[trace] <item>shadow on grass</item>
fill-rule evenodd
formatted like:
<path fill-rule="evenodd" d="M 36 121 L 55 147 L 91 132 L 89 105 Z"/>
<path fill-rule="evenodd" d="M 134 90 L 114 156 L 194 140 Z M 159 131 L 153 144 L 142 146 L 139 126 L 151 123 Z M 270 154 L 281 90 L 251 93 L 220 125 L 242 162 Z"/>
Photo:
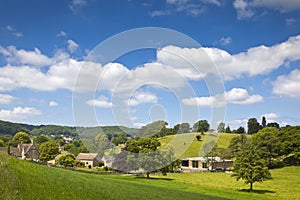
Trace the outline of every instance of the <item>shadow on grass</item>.
<path fill-rule="evenodd" d="M 254 190 L 250 191 L 249 189 L 242 189 L 238 191 L 242 192 L 255 193 L 259 194 L 272 193 L 276 193 L 276 192 L 269 190 Z"/>

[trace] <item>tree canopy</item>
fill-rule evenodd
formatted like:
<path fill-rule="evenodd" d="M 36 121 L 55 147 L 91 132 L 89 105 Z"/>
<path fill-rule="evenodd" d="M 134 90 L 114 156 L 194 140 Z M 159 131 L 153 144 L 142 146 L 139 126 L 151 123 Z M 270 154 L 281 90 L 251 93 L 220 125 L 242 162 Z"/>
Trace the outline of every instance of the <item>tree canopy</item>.
<path fill-rule="evenodd" d="M 252 134 L 257 133 L 260 129 L 260 125 L 257 120 L 256 118 L 250 118 L 247 123 L 248 127 L 248 131 L 247 132 L 248 134 Z"/>
<path fill-rule="evenodd" d="M 207 120 L 200 120 L 196 122 L 193 127 L 193 131 L 196 132 L 201 132 L 203 135 L 203 133 L 208 131 L 210 126 Z"/>

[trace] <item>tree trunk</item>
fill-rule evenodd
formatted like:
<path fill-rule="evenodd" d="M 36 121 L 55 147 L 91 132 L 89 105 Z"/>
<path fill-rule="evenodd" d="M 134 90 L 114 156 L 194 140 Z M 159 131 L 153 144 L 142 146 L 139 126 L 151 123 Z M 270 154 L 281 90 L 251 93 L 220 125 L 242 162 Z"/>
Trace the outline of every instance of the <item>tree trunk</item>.
<path fill-rule="evenodd" d="M 149 177 L 150 179 L 150 172 L 148 172 L 146 174 L 148 179 Z"/>
<path fill-rule="evenodd" d="M 250 192 L 254 191 L 253 190 L 253 183 L 251 181 L 250 186 Z"/>

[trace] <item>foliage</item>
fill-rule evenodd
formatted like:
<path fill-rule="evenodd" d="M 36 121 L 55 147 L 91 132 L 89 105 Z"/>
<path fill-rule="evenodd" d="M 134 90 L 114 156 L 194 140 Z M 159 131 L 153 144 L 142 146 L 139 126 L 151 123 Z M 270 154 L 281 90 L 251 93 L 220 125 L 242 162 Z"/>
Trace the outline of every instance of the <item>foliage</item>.
<path fill-rule="evenodd" d="M 203 133 L 208 131 L 210 126 L 207 120 L 200 120 L 196 122 L 193 126 L 193 131 L 196 132 L 201 132 L 203 135 Z"/>
<path fill-rule="evenodd" d="M 84 145 L 81 140 L 75 140 L 71 143 L 67 144 L 64 145 L 64 149 L 70 153 L 76 156 L 80 153 L 88 153 L 88 151 Z"/>
<path fill-rule="evenodd" d="M 225 130 L 225 133 L 231 133 L 231 131 L 230 126 L 227 126 Z"/>
<path fill-rule="evenodd" d="M 18 132 L 25 132 L 29 133 L 35 126 L 26 124 L 14 123 L 0 120 L 0 134 L 4 134 L 8 135 L 13 136 Z"/>
<path fill-rule="evenodd" d="M 109 140 L 107 136 L 108 135 L 102 134 L 101 133 L 97 135 L 94 140 L 95 149 L 95 153 L 96 152 L 101 156 L 103 156 L 105 151 L 111 148 L 113 145 Z"/>
<path fill-rule="evenodd" d="M 170 131 L 165 127 L 169 124 L 165 121 L 159 120 L 146 125 L 141 128 L 137 134 L 138 137 L 164 137 L 162 136 L 173 134 L 173 131 L 168 132 Z"/>
<path fill-rule="evenodd" d="M 266 121 L 265 115 L 264 117 L 263 115 L 262 120 L 261 127 L 264 128 L 267 126 Z"/>
<path fill-rule="evenodd" d="M 59 159 L 55 162 L 58 164 L 62 165 L 66 167 L 73 167 L 75 164 L 75 156 L 71 154 L 68 154 L 64 155 L 58 158 Z"/>
<path fill-rule="evenodd" d="M 228 147 L 229 151 L 230 149 L 231 155 L 232 157 L 236 157 L 236 158 L 241 156 L 241 154 L 244 150 L 245 149 L 250 145 L 250 139 L 247 138 L 245 134 L 241 134 L 240 136 L 232 138 Z"/>
<path fill-rule="evenodd" d="M 245 183 L 246 184 L 250 184 L 250 191 L 254 190 L 253 189 L 253 184 L 256 182 L 262 182 L 264 181 L 272 178 L 264 160 L 260 157 L 258 151 L 252 146 L 250 145 L 242 151 L 239 157 L 235 160 L 234 165 L 234 174 L 231 175 L 237 178 L 236 179 L 236 180 L 243 179 Z"/>
<path fill-rule="evenodd" d="M 37 145 L 38 143 L 38 145 L 51 140 L 50 139 L 49 137 L 44 135 L 39 135 L 41 136 L 36 136 L 33 140 Z"/>
<path fill-rule="evenodd" d="M 174 134 L 189 133 L 190 131 L 190 124 L 188 123 L 180 123 L 182 124 L 178 124 L 173 127 L 173 130 Z"/>
<path fill-rule="evenodd" d="M 40 160 L 44 161 L 48 161 L 54 159 L 59 153 L 58 144 L 52 141 L 48 141 L 48 142 L 43 143 L 39 146 L 40 156 Z"/>
<path fill-rule="evenodd" d="M 31 143 L 31 142 L 30 138 L 28 134 L 24 132 L 19 132 L 17 133 L 16 133 L 14 137 L 12 139 L 11 144 L 12 146 L 16 146 L 20 143 L 22 142 L 25 143 Z"/>
<path fill-rule="evenodd" d="M 225 131 L 225 123 L 224 122 L 220 122 L 217 128 L 218 133 L 224 133 Z"/>
<path fill-rule="evenodd" d="M 231 131 L 234 133 L 241 134 L 245 133 L 245 128 L 241 126 L 236 130 Z"/>
<path fill-rule="evenodd" d="M 4 141 L 1 139 L 0 140 L 0 147 L 4 147 L 5 145 Z"/>
<path fill-rule="evenodd" d="M 201 136 L 199 135 L 196 136 L 197 141 L 201 141 Z"/>
<path fill-rule="evenodd" d="M 120 134 L 116 137 L 113 137 L 111 140 L 111 142 L 117 146 L 119 144 L 125 144 L 127 142 L 128 138 L 127 139 L 126 134 L 122 133 Z"/>
<path fill-rule="evenodd" d="M 270 122 L 272 123 L 268 123 L 267 126 L 268 127 L 274 127 L 278 129 L 279 130 L 280 129 L 280 125 L 276 122 Z"/>
<path fill-rule="evenodd" d="M 260 157 L 265 160 L 268 167 L 272 168 L 276 167 L 276 163 L 275 158 L 277 158 L 280 150 L 280 143 L 279 143 L 277 135 L 278 131 L 276 128 L 272 127 L 266 127 L 260 131 L 252 137 L 252 143 L 256 148 L 258 151 Z"/>
<path fill-rule="evenodd" d="M 260 130 L 260 126 L 259 123 L 258 123 L 256 118 L 250 118 L 247 123 L 248 127 L 248 131 L 247 132 L 248 134 L 252 134 L 256 133 Z"/>

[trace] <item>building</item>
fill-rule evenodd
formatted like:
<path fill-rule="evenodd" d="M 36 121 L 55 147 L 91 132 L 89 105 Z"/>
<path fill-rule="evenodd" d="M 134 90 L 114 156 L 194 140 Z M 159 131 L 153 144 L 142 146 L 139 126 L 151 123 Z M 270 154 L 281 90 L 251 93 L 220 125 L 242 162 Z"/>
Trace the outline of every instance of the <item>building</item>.
<path fill-rule="evenodd" d="M 78 160 L 84 163 L 85 165 L 86 166 L 97 167 L 99 163 L 100 158 L 99 157 L 97 153 L 79 153 L 77 157 L 76 156 L 76 160 Z"/>
<path fill-rule="evenodd" d="M 233 167 L 233 161 L 231 160 L 223 160 L 219 157 L 193 157 L 191 158 L 186 158 L 182 159 L 181 166 L 182 171 L 185 172 L 205 172 L 216 168 L 217 167 L 221 167 L 225 170 L 228 168 Z"/>
<path fill-rule="evenodd" d="M 21 143 L 16 147 L 11 147 L 10 150 L 10 155 L 14 156 L 20 159 L 24 159 L 22 160 L 28 159 L 39 160 L 39 151 L 37 145 L 33 142 L 30 144 L 25 144 Z"/>

